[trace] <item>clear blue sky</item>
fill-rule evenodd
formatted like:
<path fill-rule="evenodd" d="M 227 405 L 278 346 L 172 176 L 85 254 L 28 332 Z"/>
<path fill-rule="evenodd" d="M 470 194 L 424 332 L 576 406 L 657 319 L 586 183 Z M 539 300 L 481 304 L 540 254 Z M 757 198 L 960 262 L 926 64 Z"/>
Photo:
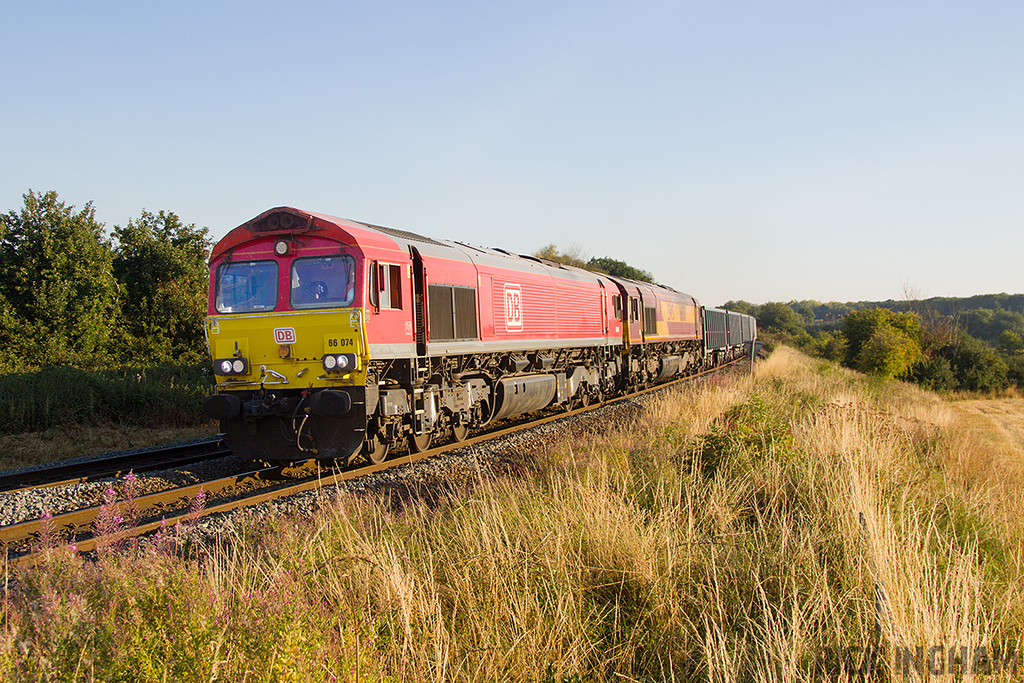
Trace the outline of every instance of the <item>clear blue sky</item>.
<path fill-rule="evenodd" d="M 727 301 L 899 299 L 906 284 L 927 297 L 1024 290 L 1024 2 L 373 2 L 5 2 L 1 3 L 0 212 L 20 208 L 24 192 L 52 190 L 77 207 L 91 200 L 108 229 L 148 210 L 169 210 L 218 236 L 271 206 L 288 205 L 527 254 L 549 243 L 627 261 L 713 306 Z"/>

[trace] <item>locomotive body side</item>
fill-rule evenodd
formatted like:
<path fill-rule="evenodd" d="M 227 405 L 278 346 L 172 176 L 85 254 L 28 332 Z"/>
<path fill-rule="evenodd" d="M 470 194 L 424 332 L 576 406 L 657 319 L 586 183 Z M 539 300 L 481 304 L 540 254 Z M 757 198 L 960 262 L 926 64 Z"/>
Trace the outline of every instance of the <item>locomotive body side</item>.
<path fill-rule="evenodd" d="M 643 385 L 664 381 L 680 374 L 688 374 L 698 371 L 703 363 L 703 328 L 700 324 L 701 306 L 693 297 L 660 285 L 619 278 L 611 278 L 618 287 L 623 319 L 623 355 L 628 358 L 628 373 L 623 385 Z"/>

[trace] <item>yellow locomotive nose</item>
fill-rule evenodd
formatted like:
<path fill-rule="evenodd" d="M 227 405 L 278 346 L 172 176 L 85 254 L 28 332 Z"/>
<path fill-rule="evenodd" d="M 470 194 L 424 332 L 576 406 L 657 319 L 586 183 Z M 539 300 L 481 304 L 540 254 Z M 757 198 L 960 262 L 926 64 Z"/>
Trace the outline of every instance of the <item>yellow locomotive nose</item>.
<path fill-rule="evenodd" d="M 359 311 L 333 312 L 293 312 L 271 315 L 222 315 L 210 320 L 207 328 L 219 386 L 225 389 L 278 384 L 294 384 L 301 379 L 303 389 L 362 383 L 365 379 L 364 369 L 362 316 Z"/>

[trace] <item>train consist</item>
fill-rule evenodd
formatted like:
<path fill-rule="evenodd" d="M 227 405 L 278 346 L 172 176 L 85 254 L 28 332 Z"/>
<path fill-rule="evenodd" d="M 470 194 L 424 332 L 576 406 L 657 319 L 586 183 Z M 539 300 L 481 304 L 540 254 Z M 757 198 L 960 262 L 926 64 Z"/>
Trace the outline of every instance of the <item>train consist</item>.
<path fill-rule="evenodd" d="M 528 256 L 424 237 L 416 234 L 289 208 L 274 208 L 235 228 L 216 245 L 211 253 L 207 340 L 218 382 L 217 393 L 204 401 L 204 414 L 220 422 L 227 446 L 238 454 L 265 461 L 293 461 L 311 458 L 349 462 L 358 456 L 378 464 L 395 445 L 420 453 L 436 439 L 465 440 L 470 429 L 556 404 L 575 406 L 684 375 L 742 356 L 756 337 L 755 319 L 733 312 L 702 307 L 695 298 L 665 287 L 595 273 Z"/>

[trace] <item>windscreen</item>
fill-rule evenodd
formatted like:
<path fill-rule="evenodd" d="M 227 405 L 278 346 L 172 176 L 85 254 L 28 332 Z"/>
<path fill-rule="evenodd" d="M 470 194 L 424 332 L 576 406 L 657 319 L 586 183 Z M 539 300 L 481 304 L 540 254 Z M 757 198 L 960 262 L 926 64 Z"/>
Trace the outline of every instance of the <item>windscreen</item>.
<path fill-rule="evenodd" d="M 215 306 L 219 313 L 234 313 L 268 311 L 276 308 L 278 291 L 278 267 L 275 261 L 250 261 L 246 262 L 233 262 L 221 265 L 217 271 L 216 295 Z"/>
<path fill-rule="evenodd" d="M 331 308 L 352 306 L 354 299 L 355 273 L 355 262 L 351 256 L 335 256 L 331 257 L 303 258 L 293 260 L 291 268 L 291 304 L 293 308 Z"/>

